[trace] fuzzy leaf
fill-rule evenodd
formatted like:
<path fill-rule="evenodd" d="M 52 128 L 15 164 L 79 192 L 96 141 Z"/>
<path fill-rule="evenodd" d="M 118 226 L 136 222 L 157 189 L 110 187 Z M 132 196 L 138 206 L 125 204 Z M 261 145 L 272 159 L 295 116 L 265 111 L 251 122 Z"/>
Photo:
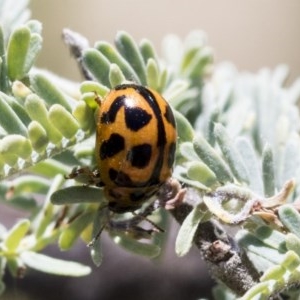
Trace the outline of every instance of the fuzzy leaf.
<path fill-rule="evenodd" d="M 295 252 L 300 258 L 300 238 L 296 236 L 296 235 L 292 233 L 288 233 L 286 237 L 286 246 L 288 250 L 291 250 Z"/>
<path fill-rule="evenodd" d="M 15 251 L 18 246 L 19 246 L 20 242 L 22 239 L 27 233 L 29 229 L 30 225 L 30 221 L 26 219 L 22 220 L 21 220 L 15 224 L 7 234 L 6 239 L 5 237 L 4 243 L 8 250 L 11 252 Z"/>
<path fill-rule="evenodd" d="M 270 197 L 274 195 L 275 193 L 275 179 L 274 166 L 273 153 L 270 147 L 271 146 L 267 144 L 264 148 L 263 150 L 262 157 L 262 170 L 264 189 L 264 194 L 266 197 Z"/>
<path fill-rule="evenodd" d="M 16 178 L 12 181 L 10 186 L 13 190 L 13 196 L 23 195 L 27 193 L 31 194 L 32 193 L 44 193 L 48 191 L 50 181 L 43 178 L 39 176 L 27 175 L 25 176 L 20 176 Z"/>
<path fill-rule="evenodd" d="M 87 105 L 85 101 L 79 101 L 72 113 L 75 118 L 80 125 L 80 127 L 84 130 L 88 130 L 92 128 L 95 123 L 94 114 L 93 110 Z"/>
<path fill-rule="evenodd" d="M 54 104 L 50 109 L 48 113 L 48 116 L 49 120 L 52 124 L 62 135 L 68 139 L 74 139 L 77 132 L 79 128 L 79 125 L 75 118 L 62 106 L 58 104 Z"/>
<path fill-rule="evenodd" d="M 58 242 L 61 250 L 68 250 L 73 247 L 74 243 L 75 243 L 82 232 L 92 221 L 95 214 L 94 212 L 84 212 L 84 213 L 76 218 L 61 234 Z"/>
<path fill-rule="evenodd" d="M 295 269 L 299 267 L 300 263 L 300 257 L 293 251 L 288 251 L 285 256 L 283 261 L 281 263 L 282 266 L 286 269 L 291 272 L 295 270 Z"/>
<path fill-rule="evenodd" d="M 160 254 L 160 248 L 156 245 L 154 244 L 142 243 L 134 239 L 129 237 L 124 234 L 118 233 L 118 235 L 113 238 L 114 242 L 118 245 L 131 252 L 135 254 L 145 256 L 150 258 L 154 258 Z"/>
<path fill-rule="evenodd" d="M 140 79 L 140 83 L 143 85 L 147 84 L 146 78 L 146 74 L 145 65 L 143 61 L 143 59 L 135 42 L 131 36 L 127 33 L 122 31 L 117 34 L 115 41 L 115 44 L 118 50 L 138 75 Z"/>
<path fill-rule="evenodd" d="M 102 84 L 106 86 L 109 86 L 109 77 L 108 77 L 110 66 L 110 62 L 103 54 L 98 51 L 94 49 L 88 49 L 83 51 L 83 63 L 92 74 L 95 78 L 98 81 Z"/>
<path fill-rule="evenodd" d="M 209 187 L 206 186 L 200 182 L 195 180 L 190 179 L 186 177 L 187 173 L 187 170 L 184 168 L 180 166 L 177 166 L 174 171 L 173 174 L 174 178 L 175 178 L 184 183 L 188 185 L 197 189 L 205 191 L 209 191 L 210 190 Z"/>
<path fill-rule="evenodd" d="M 36 73 L 30 77 L 30 80 L 31 86 L 37 95 L 41 97 L 44 101 L 45 100 L 48 105 L 59 104 L 69 111 L 71 111 L 71 107 L 68 99 L 48 78 L 48 77 L 41 73 Z"/>
<path fill-rule="evenodd" d="M 68 276 L 77 277 L 89 275 L 91 271 L 90 267 L 82 265 L 78 263 L 70 261 L 66 261 L 49 257 L 49 256 L 28 251 L 21 253 L 20 257 L 24 262 L 28 266 L 33 269 L 47 273 L 52 274 L 64 276 Z"/>
<path fill-rule="evenodd" d="M 24 136 L 27 136 L 27 131 L 26 127 L 23 123 L 19 117 L 9 104 L 7 103 L 5 93 L 4 95 L 1 91 L 0 94 L 0 109 L 1 113 L 0 124 L 5 130 L 8 134 L 20 134 Z"/>
<path fill-rule="evenodd" d="M 138 84 L 140 81 L 137 74 L 136 74 L 134 70 L 130 65 L 116 50 L 113 46 L 108 43 L 104 42 L 97 42 L 95 46 L 95 48 L 101 52 L 110 62 L 110 63 L 114 63 L 117 64 L 123 73 L 126 79 L 134 82 Z"/>
<path fill-rule="evenodd" d="M 44 152 L 49 142 L 46 130 L 36 121 L 32 121 L 29 125 L 28 128 L 28 132 L 29 138 L 31 142 L 33 148 L 38 152 Z"/>
<path fill-rule="evenodd" d="M 271 248 L 258 239 L 257 237 L 250 233 L 245 230 L 241 230 L 237 233 L 236 237 L 240 244 L 250 252 L 251 252 L 259 256 L 268 260 L 274 264 L 280 264 L 284 257 L 285 256 L 277 251 L 279 250 Z M 253 261 L 253 262 L 255 266 L 255 261 Z"/>
<path fill-rule="evenodd" d="M 15 155 L 24 159 L 27 159 L 30 155 L 32 151 L 31 143 L 30 143 L 29 139 L 25 138 L 24 136 L 12 134 L 13 135 L 8 135 L 3 138 L 0 142 L 0 153 L 4 158 L 7 156 Z"/>
<path fill-rule="evenodd" d="M 298 237 L 300 237 L 300 231 L 299 233 L 300 223 L 300 215 L 296 209 L 293 206 L 289 205 L 284 205 L 279 207 L 278 214 L 281 221 L 291 233 L 293 233 Z"/>
<path fill-rule="evenodd" d="M 230 167 L 232 172 L 234 175 L 239 181 L 249 183 L 249 178 L 248 171 L 245 166 L 241 158 L 240 154 L 234 146 L 225 129 L 220 123 L 216 123 L 215 126 L 214 131 L 216 139 L 227 162 Z"/>
<path fill-rule="evenodd" d="M 149 40 L 145 39 L 143 39 L 140 43 L 139 48 L 140 46 L 140 51 L 143 57 L 145 65 L 147 63 L 149 59 L 152 59 L 156 61 L 157 63 L 157 57 L 155 49 L 153 45 Z"/>
<path fill-rule="evenodd" d="M 114 87 L 123 83 L 126 79 L 122 71 L 119 67 L 119 66 L 115 64 L 111 64 L 110 67 L 109 74 L 109 78 L 110 84 L 113 88 Z"/>
<path fill-rule="evenodd" d="M 267 226 L 262 226 L 258 228 L 257 228 L 255 232 L 256 237 L 260 239 L 263 243 L 271 247 L 280 251 L 281 252 L 286 251 L 285 242 L 286 236 L 282 233 Z"/>
<path fill-rule="evenodd" d="M 5 48 L 4 34 L 3 31 L 2 26 L 0 26 L 0 91 L 4 91 L 2 92 L 7 93 L 9 92 L 9 81 L 7 75 L 7 66 Z M 1 291 L 0 294 L 1 296 Z"/>
<path fill-rule="evenodd" d="M 275 265 L 277 266 L 274 266 L 265 271 L 263 275 L 260 279 L 262 281 L 266 281 L 274 279 L 275 280 L 282 280 L 283 277 L 286 271 L 286 270 L 283 266 L 279 265 Z"/>
<path fill-rule="evenodd" d="M 94 264 L 98 267 L 101 265 L 103 258 L 101 239 L 101 238 L 100 234 L 103 230 L 108 221 L 107 216 L 107 210 L 102 208 L 99 208 L 94 218 L 93 226 L 93 230 L 92 234 L 93 240 L 90 245 L 90 253 Z"/>
<path fill-rule="evenodd" d="M 180 143 L 188 141 L 192 141 L 194 136 L 194 131 L 191 125 L 185 117 L 179 112 L 175 110 L 173 112 L 175 117 L 177 130 L 179 139 L 178 143 Z"/>
<path fill-rule="evenodd" d="M 23 69 L 24 74 L 27 74 L 30 70 L 34 63 L 36 59 L 37 55 L 40 51 L 42 47 L 42 39 L 40 35 L 35 33 L 31 35 L 30 43 L 29 47 L 25 62 L 24 67 L 24 71 Z"/>
<path fill-rule="evenodd" d="M 46 177 L 52 179 L 58 174 L 69 174 L 71 171 L 71 167 L 66 166 L 68 165 L 63 164 L 56 160 L 52 159 L 48 159 L 43 161 L 42 161 L 35 165 L 30 168 L 30 171 L 35 174 Z"/>
<path fill-rule="evenodd" d="M 151 58 L 147 61 L 146 69 L 147 81 L 147 85 L 155 90 L 158 90 L 159 86 L 159 69 L 157 64 L 155 60 Z"/>
<path fill-rule="evenodd" d="M 218 179 L 220 183 L 232 182 L 233 180 L 232 176 L 229 169 L 226 164 L 216 151 L 208 143 L 202 136 L 199 135 L 195 137 L 194 142 L 194 149 L 197 154 L 202 161 L 214 172 Z"/>
<path fill-rule="evenodd" d="M 105 200 L 104 199 L 103 193 L 101 189 L 97 188 L 93 188 L 84 186 L 74 186 L 66 188 L 57 191 L 51 195 L 51 202 L 56 205 L 74 204 L 79 203 L 100 203 Z"/>
<path fill-rule="evenodd" d="M 92 92 L 95 98 L 95 93 L 101 97 L 104 97 L 109 92 L 109 88 L 97 82 L 93 81 L 83 81 L 80 86 L 80 90 L 82 94 L 86 93 L 90 93 Z M 93 99 L 93 101 L 94 105 L 89 107 L 96 107 L 97 105 L 95 101 L 94 100 L 96 99 Z M 109 73 L 109 68 L 108 71 Z"/>
<path fill-rule="evenodd" d="M 195 152 L 192 142 L 183 142 L 182 144 L 181 142 L 179 149 L 181 154 L 186 160 L 191 161 L 200 161 L 198 156 Z"/>
<path fill-rule="evenodd" d="M 241 155 L 241 158 L 246 168 L 249 175 L 248 178 L 249 182 L 249 186 L 252 190 L 254 192 L 258 193 L 259 195 L 263 195 L 263 189 L 262 176 L 261 174 L 259 162 L 256 156 L 255 150 L 251 144 L 250 143 L 248 139 L 241 137 L 236 139 L 235 145 L 238 151 Z"/>
<path fill-rule="evenodd" d="M 52 143 L 57 144 L 61 141 L 62 137 L 61 133 L 49 122 L 47 109 L 43 100 L 36 95 L 33 94 L 28 96 L 25 102 L 25 106 L 26 110 L 32 119 L 36 121 L 41 124 L 41 125 L 45 130 L 49 139 Z"/>
<path fill-rule="evenodd" d="M 202 162 L 193 161 L 187 170 L 187 174 L 190 179 L 199 181 L 200 182 L 206 186 L 210 187 L 215 184 L 217 184 L 217 179 L 214 173 L 207 165 Z"/>
<path fill-rule="evenodd" d="M 198 227 L 198 226 L 202 219 L 205 214 L 206 213 L 202 211 L 200 206 L 198 205 L 199 206 L 195 206 L 185 219 L 181 226 L 176 239 L 175 250 L 178 256 L 183 256 L 187 254 L 192 246 L 195 233 Z"/>
<path fill-rule="evenodd" d="M 8 74 L 9 78 L 13 81 L 17 79 L 21 79 L 26 75 L 25 70 L 26 58 L 30 44 L 31 32 L 27 26 L 22 26 L 14 31 L 9 40 L 7 56 Z"/>

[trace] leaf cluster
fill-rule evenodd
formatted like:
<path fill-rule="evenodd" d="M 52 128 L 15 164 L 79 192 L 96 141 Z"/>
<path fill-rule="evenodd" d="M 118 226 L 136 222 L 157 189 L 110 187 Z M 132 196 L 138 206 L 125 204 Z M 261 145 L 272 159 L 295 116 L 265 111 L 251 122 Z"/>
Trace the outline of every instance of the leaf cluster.
<path fill-rule="evenodd" d="M 28 1 L 20 1 L 16 9 L 10 10 L 10 1 L 0 1 L 0 130 L 0 205 L 10 205 L 28 213 L 31 217 L 19 221 L 11 228 L 0 227 L 0 263 L 2 276 L 7 268 L 14 276 L 22 276 L 25 267 L 61 275 L 82 276 L 90 273 L 90 268 L 74 262 L 64 262 L 38 253 L 51 243 L 58 242 L 60 249 L 67 250 L 73 247 L 79 238 L 89 243 L 92 260 L 99 266 L 102 261 L 101 241 L 99 237 L 103 229 L 107 231 L 115 243 L 136 254 L 152 257 L 159 255 L 163 240 L 158 233 L 154 238 L 150 232 L 139 227 L 140 219 L 125 214 L 112 220 L 108 215 L 102 189 L 84 186 L 73 180 L 66 180 L 63 176 L 71 173 L 74 166 L 94 167 L 95 92 L 102 98 L 115 85 L 128 81 L 148 86 L 162 93 L 174 110 L 178 132 L 176 163 L 173 176 L 188 188 L 184 202 L 191 208 L 183 220 L 176 242 L 176 251 L 179 256 L 186 255 L 194 243 L 200 227 L 212 219 L 234 227 L 237 233 L 234 240 L 246 253 L 256 270 L 263 273 L 259 281 L 253 281 L 242 299 L 265 299 L 291 287 L 300 282 L 299 189 L 300 171 L 298 102 L 300 94 L 300 80 L 287 87 L 284 83 L 288 72 L 287 66 L 280 66 L 273 70 L 263 69 L 258 74 L 240 73 L 230 64 L 221 64 L 212 70 L 213 54 L 202 31 L 191 32 L 184 41 L 173 35 L 167 36 L 163 42 L 163 56 L 159 57 L 151 41 L 144 39 L 137 43 L 126 31 L 117 33 L 114 44 L 99 40 L 92 48 L 83 37 L 69 30 L 64 30 L 64 38 L 72 51 L 86 80 L 79 84 L 34 67 L 36 58 L 42 47 L 42 25 L 36 20 L 27 21 L 30 12 L 23 9 Z M 166 227 L 166 213 L 163 209 L 155 211 L 145 205 L 141 212 L 160 226 Z M 216 287 L 215 294 L 218 299 L 229 297 L 230 293 L 224 288 Z M 87 177 L 83 173 L 79 180 L 86 183 Z M 1 280 L 0 293 L 5 289 Z"/>

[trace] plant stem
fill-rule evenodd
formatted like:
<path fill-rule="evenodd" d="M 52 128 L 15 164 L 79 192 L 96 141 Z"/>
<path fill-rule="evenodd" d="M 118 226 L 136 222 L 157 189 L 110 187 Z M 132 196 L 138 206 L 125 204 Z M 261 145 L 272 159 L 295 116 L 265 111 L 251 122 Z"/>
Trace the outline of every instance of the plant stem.
<path fill-rule="evenodd" d="M 200 254 L 206 263 L 212 275 L 216 280 L 220 281 L 229 288 L 237 295 L 241 296 L 259 281 L 259 274 L 243 250 L 239 246 L 231 236 L 227 234 L 220 224 L 217 221 L 213 220 L 199 224 L 199 225 L 194 237 L 194 243 L 200 251 Z M 182 204 L 174 208 L 171 212 L 174 218 L 181 224 L 190 212 L 193 207 L 183 202 Z"/>

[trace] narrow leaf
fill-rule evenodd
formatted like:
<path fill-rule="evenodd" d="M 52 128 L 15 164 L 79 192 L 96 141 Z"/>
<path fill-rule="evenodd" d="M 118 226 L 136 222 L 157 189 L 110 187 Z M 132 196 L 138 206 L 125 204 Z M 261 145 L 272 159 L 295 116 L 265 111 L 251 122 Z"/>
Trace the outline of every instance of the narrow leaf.
<path fill-rule="evenodd" d="M 93 230 L 92 234 L 93 240 L 90 246 L 90 251 L 92 259 L 95 265 L 98 267 L 101 265 L 103 258 L 102 247 L 101 240 L 101 236 L 100 234 L 103 230 L 108 221 L 107 216 L 107 210 L 102 208 L 98 209 L 97 213 L 94 218 L 93 226 Z"/>
<path fill-rule="evenodd" d="M 0 154 L 4 157 L 6 157 L 6 155 L 15 155 L 24 159 L 27 159 L 30 155 L 32 153 L 32 149 L 31 145 L 30 140 L 20 135 L 13 134 L 5 136 L 1 141 L 0 139 Z"/>
<path fill-rule="evenodd" d="M 94 111 L 87 105 L 85 101 L 79 101 L 72 113 L 75 118 L 80 125 L 80 127 L 84 130 L 88 130 L 94 127 L 95 123 L 94 115 Z"/>
<path fill-rule="evenodd" d="M 266 197 L 270 197 L 274 195 L 275 193 L 275 181 L 274 164 L 273 153 L 269 144 L 266 144 L 263 150 L 262 157 L 262 170 L 264 189 L 264 193 Z"/>
<path fill-rule="evenodd" d="M 84 212 L 84 213 L 77 217 L 61 234 L 59 238 L 59 242 L 58 242 L 61 249 L 62 250 L 67 250 L 71 248 L 77 240 L 80 235 L 83 231 L 93 220 L 93 218 L 95 214 L 94 212 Z"/>
<path fill-rule="evenodd" d="M 207 165 L 202 162 L 194 161 L 189 166 L 187 170 L 187 174 L 190 179 L 199 181 L 200 182 L 206 186 L 210 187 L 218 182 L 215 174 L 214 173 Z"/>
<path fill-rule="evenodd" d="M 44 129 L 46 130 L 48 138 L 52 143 L 57 144 L 61 141 L 62 137 L 61 133 L 49 122 L 47 109 L 43 100 L 36 95 L 33 94 L 28 96 L 25 102 L 25 108 L 32 120 L 34 120 L 41 124 Z"/>
<path fill-rule="evenodd" d="M 7 75 L 7 66 L 6 59 L 5 46 L 4 35 L 3 30 L 1 25 L 0 28 L 0 91 L 2 91 L 5 93 L 9 93 L 10 88 L 9 85 L 9 81 Z M 0 294 L 1 296 L 1 292 L 0 290 Z"/>
<path fill-rule="evenodd" d="M 185 117 L 179 112 L 175 110 L 173 112 L 175 117 L 177 130 L 178 134 L 178 139 L 179 137 L 178 143 L 180 143 L 188 141 L 192 141 L 194 136 L 194 131 L 191 125 Z"/>
<path fill-rule="evenodd" d="M 283 266 L 279 265 L 275 265 L 277 266 L 273 266 L 264 272 L 260 279 L 263 283 L 263 281 L 274 280 L 282 280 L 283 277 L 286 272 L 286 270 Z"/>
<path fill-rule="evenodd" d="M 66 188 L 57 191 L 51 195 L 51 202 L 56 205 L 74 204 L 79 203 L 100 203 L 105 200 L 104 199 L 103 193 L 101 189 L 84 186 L 74 186 Z"/>
<path fill-rule="evenodd" d="M 159 86 L 159 71 L 158 66 L 155 60 L 151 58 L 147 61 L 146 69 L 147 83 L 147 84 L 149 87 L 155 89 L 153 90 L 158 90 Z"/>
<path fill-rule="evenodd" d="M 270 227 L 266 226 L 261 226 L 256 229 L 255 234 L 262 242 L 267 245 L 282 252 L 286 252 L 286 245 L 285 247 L 286 240 L 286 236 L 282 233 L 276 230 L 274 230 Z"/>
<path fill-rule="evenodd" d="M 75 136 L 79 128 L 79 125 L 75 118 L 62 106 L 58 104 L 54 104 L 50 109 L 48 113 L 48 118 L 51 123 L 62 135 L 68 139 L 72 139 L 76 137 Z"/>
<path fill-rule="evenodd" d="M 5 245 L 10 252 L 15 251 L 23 237 L 26 235 L 30 227 L 30 221 L 26 219 L 22 220 L 21 220 L 16 223 L 7 234 L 6 238 L 4 242 Z"/>
<path fill-rule="evenodd" d="M 111 62 L 109 63 L 113 63 L 117 64 L 122 71 L 126 79 L 132 81 L 136 83 L 140 83 L 138 76 L 130 65 L 116 50 L 113 46 L 108 43 L 104 42 L 99 42 L 94 46 Z"/>
<path fill-rule="evenodd" d="M 291 233 L 293 233 L 298 237 L 300 237 L 300 231 L 299 233 L 300 223 L 300 215 L 296 209 L 292 206 L 290 205 L 283 205 L 279 207 L 278 212 L 279 217 L 281 221 Z"/>
<path fill-rule="evenodd" d="M 29 138 L 31 142 L 32 146 L 35 150 L 36 151 L 40 153 L 45 151 L 46 148 L 49 142 L 49 141 L 46 130 L 36 121 L 32 121 L 29 125 L 28 128 L 28 132 Z"/>
<path fill-rule="evenodd" d="M 179 149 L 181 154 L 186 160 L 193 161 L 200 161 L 198 156 L 195 152 L 192 142 L 183 142 L 182 144 L 181 142 Z"/>
<path fill-rule="evenodd" d="M 139 49 L 140 47 L 140 51 L 144 60 L 144 63 L 147 64 L 148 60 L 151 59 L 155 60 L 157 63 L 157 57 L 155 49 L 153 45 L 149 40 L 145 39 L 144 39 L 140 42 Z"/>
<path fill-rule="evenodd" d="M 42 48 L 42 36 L 41 38 L 40 34 L 34 33 L 32 35 L 31 33 L 30 43 L 28 49 L 28 50 L 24 64 L 23 70 L 24 74 L 27 74 L 30 70 L 33 65 L 34 64 L 38 54 Z"/>
<path fill-rule="evenodd" d="M 261 241 L 254 235 L 245 230 L 241 230 L 237 233 L 236 237 L 238 241 L 241 245 L 242 246 L 249 251 L 257 255 L 266 259 L 274 264 L 280 264 L 284 257 L 285 256 L 277 251 L 279 250 L 271 248 L 265 244 Z"/>
<path fill-rule="evenodd" d="M 248 172 L 241 158 L 240 154 L 237 150 L 233 144 L 224 127 L 220 123 L 216 123 L 215 126 L 214 131 L 216 139 L 227 162 L 230 167 L 232 172 L 234 175 L 239 181 L 249 183 L 249 177 Z"/>
<path fill-rule="evenodd" d="M 287 249 L 295 252 L 300 258 L 300 238 L 296 236 L 296 235 L 292 233 L 288 233 L 286 237 L 286 245 Z"/>
<path fill-rule="evenodd" d="M 98 81 L 102 84 L 106 86 L 109 86 L 109 79 L 108 77 L 110 65 L 110 61 L 100 52 L 94 49 L 88 49 L 83 51 L 83 63 L 95 78 Z"/>
<path fill-rule="evenodd" d="M 218 179 L 221 183 L 232 182 L 233 180 L 232 176 L 229 169 L 226 164 L 213 147 L 211 147 L 208 143 L 202 136 L 198 135 L 194 140 L 194 148 L 195 152 L 196 152 L 201 160 L 214 172 Z"/>
<path fill-rule="evenodd" d="M 259 162 L 255 152 L 254 147 L 250 144 L 249 140 L 243 137 L 240 137 L 236 139 L 235 145 L 246 168 L 248 173 L 249 186 L 252 190 L 260 195 L 263 195 L 263 189 L 262 176 L 261 174 Z"/>
<path fill-rule="evenodd" d="M 288 251 L 285 255 L 284 259 L 281 264 L 284 268 L 291 272 L 295 270 L 295 269 L 299 267 L 300 263 L 300 257 L 293 251 Z"/>
<path fill-rule="evenodd" d="M 117 48 L 122 55 L 126 60 L 132 67 L 138 75 L 140 79 L 141 84 L 146 85 L 147 83 L 146 78 L 146 74 L 145 65 L 141 54 L 135 42 L 132 37 L 125 32 L 122 31 L 117 34 L 115 41 L 115 44 Z"/>
<path fill-rule="evenodd" d="M 8 74 L 9 78 L 13 81 L 17 79 L 21 79 L 26 75 L 24 68 L 26 62 L 26 58 L 28 51 L 30 43 L 31 33 L 27 26 L 23 26 L 13 31 L 13 32 L 9 39 L 7 56 Z"/>
<path fill-rule="evenodd" d="M 27 252 L 23 252 L 20 256 L 24 263 L 31 268 L 43 272 L 63 276 L 69 276 L 76 277 L 89 275 L 91 271 L 90 267 L 82 265 L 78 263 L 70 261 L 66 261 L 49 257 L 45 255 L 32 252 L 28 251 Z"/>
<path fill-rule="evenodd" d="M 1 92 L 0 93 L 0 109 L 1 113 L 0 124 L 5 130 L 8 134 L 20 134 L 24 136 L 27 136 L 27 131 L 26 127 L 13 109 L 9 105 L 5 99 L 5 95 Z"/>
<path fill-rule="evenodd" d="M 104 97 L 109 91 L 109 88 L 97 82 L 91 81 L 85 81 L 81 83 L 80 87 L 80 91 L 82 94 L 87 93 L 91 93 L 91 91 L 94 95 L 95 97 L 95 91 L 100 97 Z M 94 100 L 95 106 L 96 108 L 96 104 Z M 109 67 L 108 70 L 109 72 Z"/>
<path fill-rule="evenodd" d="M 50 181 L 42 177 L 26 174 L 26 176 L 20 176 L 16 178 L 11 182 L 11 186 L 10 186 L 13 190 L 13 196 L 23 195 L 27 193 L 31 194 L 32 193 L 44 193 L 48 190 Z"/>
<path fill-rule="evenodd" d="M 125 235 L 120 233 L 121 234 L 119 234 L 113 238 L 114 242 L 122 247 L 128 251 L 132 252 L 139 255 L 145 256 L 150 258 L 154 258 L 160 254 L 160 249 L 157 245 L 145 243 L 142 243 Z"/>
<path fill-rule="evenodd" d="M 42 161 L 35 165 L 30 168 L 30 172 L 39 175 L 49 178 L 52 180 L 57 174 L 69 174 L 71 171 L 71 167 L 69 167 L 64 164 L 59 162 L 59 161 L 52 159 L 48 159 L 43 161 Z"/>
<path fill-rule="evenodd" d="M 181 226 L 176 239 L 175 250 L 178 256 L 183 256 L 187 254 L 192 246 L 195 233 L 202 219 L 205 214 L 206 213 L 202 211 L 200 206 L 195 206 L 185 219 Z"/>
<path fill-rule="evenodd" d="M 126 79 L 124 75 L 118 65 L 114 64 L 111 64 L 110 67 L 109 74 L 109 78 L 110 84 L 113 88 L 114 87 L 123 83 Z"/>
<path fill-rule="evenodd" d="M 71 111 L 71 107 L 69 102 L 66 96 L 51 82 L 49 80 L 44 74 L 40 73 L 35 73 L 37 74 L 32 75 L 30 79 L 31 86 L 37 95 L 38 95 L 50 105 L 57 104 L 59 104 L 66 108 L 69 111 Z"/>

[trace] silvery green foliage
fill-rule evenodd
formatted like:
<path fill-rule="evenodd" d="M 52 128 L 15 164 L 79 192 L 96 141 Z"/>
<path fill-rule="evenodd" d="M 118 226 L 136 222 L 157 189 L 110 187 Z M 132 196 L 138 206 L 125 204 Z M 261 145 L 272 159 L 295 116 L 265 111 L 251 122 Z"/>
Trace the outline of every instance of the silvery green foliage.
<path fill-rule="evenodd" d="M 81 67 L 87 77 L 91 79 L 79 84 L 60 77 L 47 71 L 34 68 L 35 59 L 42 47 L 42 25 L 37 21 L 27 21 L 30 13 L 25 7 L 28 1 L 18 1 L 18 5 L 12 9 L 13 1 L 0 1 L 0 112 L 0 176 L 3 180 L 0 185 L 0 202 L 25 210 L 32 218 L 18 221 L 10 230 L 0 225 L 0 254 L 1 277 L 7 268 L 14 276 L 19 276 L 25 266 L 45 272 L 63 275 L 81 276 L 89 273 L 91 269 L 73 262 L 63 262 L 37 253 L 50 243 L 57 242 L 62 250 L 69 250 L 79 237 L 90 244 L 91 257 L 96 265 L 100 265 L 103 259 L 100 238 L 95 239 L 107 222 L 107 212 L 103 208 L 105 201 L 101 189 L 76 185 L 73 180 L 65 180 L 63 176 L 70 173 L 73 166 L 94 166 L 94 133 L 95 91 L 101 98 L 114 86 L 125 81 L 131 81 L 151 87 L 161 92 L 173 107 L 178 129 L 178 149 L 174 177 L 190 187 L 186 199 L 194 201 L 194 207 L 181 226 L 176 243 L 176 251 L 181 257 L 189 251 L 199 224 L 213 218 L 236 227 L 236 239 L 245 250 L 257 269 L 263 273 L 261 281 L 247 292 L 241 299 L 266 299 L 270 296 L 300 282 L 300 247 L 298 202 L 299 194 L 299 121 L 298 104 L 300 92 L 300 80 L 296 81 L 289 86 L 284 85 L 288 70 L 286 66 L 279 66 L 274 70 L 264 69 L 255 74 L 238 72 L 233 65 L 227 63 L 212 67 L 213 56 L 204 33 L 198 31 L 192 32 L 183 40 L 174 35 L 167 36 L 163 42 L 163 57 L 159 57 L 151 42 L 145 39 L 137 42 L 126 32 L 118 32 L 114 45 L 100 40 L 91 48 L 82 38 Z M 144 232 L 133 231 L 128 235 L 115 227 L 108 231 L 114 242 L 128 250 L 149 257 L 158 256 L 161 244 L 158 238 L 154 240 Z M 219 286 L 215 291 L 216 298 L 233 299 L 232 294 Z M 152 217 L 157 224 L 166 220 L 160 210 Z M 36 194 L 45 195 L 42 206 L 36 200 Z M 138 241 L 140 237 L 151 239 L 146 243 Z M 0 282 L 0 293 L 4 290 L 4 283 Z M 69 36 L 74 37 L 74 33 L 67 30 Z M 127 216 L 119 222 L 127 222 Z M 22 170 L 26 170 L 26 175 L 21 175 Z M 18 175 L 11 179 L 9 175 Z M 86 181 L 83 174 L 81 181 Z"/>
<path fill-rule="evenodd" d="M 208 183 L 206 187 L 214 187 L 215 193 L 203 196 L 203 200 L 211 212 L 227 223 L 234 224 L 242 222 L 244 228 L 238 231 L 236 238 L 244 248 L 258 270 L 264 272 L 261 282 L 248 291 L 241 299 L 266 299 L 292 285 L 299 283 L 300 262 L 298 249 L 300 217 L 298 212 L 300 159 L 299 148 L 299 114 L 297 105 L 300 97 L 300 83 L 298 79 L 287 88 L 284 84 L 289 69 L 285 66 L 279 66 L 274 70 L 263 69 L 256 74 L 240 73 L 229 63 L 217 66 L 211 79 L 203 88 L 203 110 L 196 122 L 195 131 L 203 134 L 194 140 L 193 147 L 186 143 L 181 153 L 195 150 L 198 157 L 186 154 L 190 158 L 184 169 L 177 166 L 179 177 L 195 187 L 199 182 L 192 183 L 194 176 L 201 177 L 202 161 L 211 169 L 202 173 L 203 177 Z M 277 207 L 274 214 L 262 216 L 266 224 L 261 219 L 249 218 L 253 207 L 251 201 L 259 201 L 264 208 Z M 179 255 L 186 245 L 177 248 Z M 183 224 L 180 233 L 188 230 Z M 228 200 L 227 207 L 220 204 Z M 288 233 L 282 232 L 283 226 Z"/>
<path fill-rule="evenodd" d="M 9 205 L 25 211 L 31 215 L 30 219 L 21 220 L 10 229 L 1 226 L 0 243 L 1 277 L 7 268 L 14 276 L 21 276 L 26 267 L 60 275 L 82 276 L 90 273 L 90 268 L 73 262 L 64 262 L 36 253 L 57 240 L 61 250 L 69 250 L 80 236 L 87 243 L 101 231 L 107 222 L 106 211 L 99 209 L 104 201 L 101 190 L 75 185 L 74 180 L 65 180 L 63 176 L 69 174 L 74 166 L 86 165 L 92 167 L 94 163 L 94 132 L 95 90 L 102 98 L 113 86 L 127 80 L 148 85 L 162 92 L 172 101 L 190 89 L 191 83 L 187 76 L 180 76 L 166 63 L 159 60 L 151 43 L 146 39 L 137 44 L 131 36 L 124 32 L 117 33 L 115 45 L 104 42 L 97 42 L 95 47 L 84 49 L 82 54 L 83 68 L 95 81 L 87 81 L 80 84 L 71 82 L 47 71 L 34 68 L 35 59 L 42 47 L 42 25 L 37 21 L 15 22 L 14 15 L 9 13 L 11 1 L 2 2 L 0 37 L 0 176 L 2 180 L 0 187 L 0 197 L 2 204 Z M 149 257 L 157 256 L 160 251 L 159 237 L 147 243 L 136 241 L 137 237 L 150 239 L 148 232 L 133 232 L 131 236 L 113 229 L 110 234 L 115 243 L 135 253 Z M 102 257 L 100 239 L 95 239 L 90 245 L 91 256 L 96 265 L 101 265 Z M 182 114 L 177 112 L 178 125 L 182 128 L 181 141 L 186 140 L 189 136 L 185 127 L 190 126 Z M 153 221 L 158 224 L 164 220 L 162 211 L 153 216 Z M 21 14 L 24 2 L 20 1 L 20 16 L 26 16 L 30 12 L 26 10 Z M 44 200 L 42 205 L 37 202 L 37 195 L 44 195 Z M 124 226 L 129 222 L 125 220 L 118 223 Z M 5 285 L 1 282 L 0 290 L 3 292 Z M 26 170 L 26 175 L 21 175 L 22 170 Z M 65 204 L 73 204 L 69 209 Z"/>

